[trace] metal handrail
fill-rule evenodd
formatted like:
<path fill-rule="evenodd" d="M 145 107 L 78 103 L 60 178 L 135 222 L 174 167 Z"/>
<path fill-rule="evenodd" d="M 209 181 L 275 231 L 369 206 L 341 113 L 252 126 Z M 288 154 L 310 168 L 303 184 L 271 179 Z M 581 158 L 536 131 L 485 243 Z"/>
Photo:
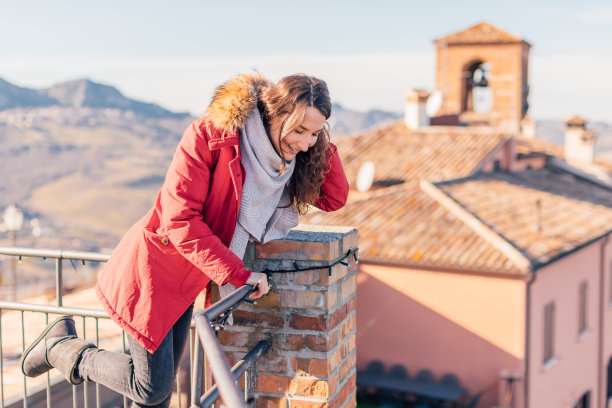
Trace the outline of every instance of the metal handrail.
<path fill-rule="evenodd" d="M 240 394 L 239 388 L 236 382 L 237 378 L 247 370 L 254 370 L 256 361 L 269 347 L 269 343 L 261 342 L 230 370 L 213 327 L 220 328 L 217 319 L 226 317 L 236 306 L 247 299 L 254 289 L 252 285 L 245 285 L 206 309 L 195 313 L 191 324 L 196 327 L 201 344 L 216 382 L 216 384 L 202 396 L 198 384 L 197 391 L 192 393 L 192 403 L 200 399 L 200 407 L 209 407 L 217 401 L 220 394 L 227 406 L 239 408 L 246 407 L 245 400 Z M 56 258 L 56 275 L 57 305 L 55 306 L 6 301 L 0 301 L 0 311 L 7 310 L 38 312 L 49 314 L 61 314 L 85 317 L 109 319 L 108 313 L 100 310 L 66 307 L 62 306 L 62 259 L 83 261 L 104 262 L 109 261 L 110 255 L 88 252 L 7 247 L 0 247 L 0 255 L 24 257 Z M 196 348 L 192 375 L 201 381 L 201 373 L 205 368 L 204 363 Z M 0 361 L 3 353 L 0 347 Z M 27 406 L 27 397 L 23 404 Z M 124 397 L 124 405 L 128 404 Z"/>
<path fill-rule="evenodd" d="M 24 256 L 29 257 L 65 259 L 100 262 L 105 262 L 110 259 L 110 255 L 91 252 L 63 250 L 57 250 L 39 249 L 16 247 L 0 247 L 0 255 Z"/>
<path fill-rule="evenodd" d="M 21 311 L 38 312 L 52 314 L 69 315 L 82 317 L 103 318 L 108 319 L 109 315 L 105 312 L 101 310 L 82 308 L 60 307 L 17 302 L 5 301 L 0 301 L 0 310 L 8 310 Z"/>
<path fill-rule="evenodd" d="M 245 402 L 237 388 L 228 363 L 226 359 L 218 339 L 210 322 L 217 318 L 226 311 L 238 303 L 244 300 L 253 290 L 253 286 L 249 285 L 244 285 L 203 311 L 197 312 L 193 317 L 205 355 L 206 355 L 221 396 L 226 404 L 230 407 L 234 408 L 246 408 Z"/>
<path fill-rule="evenodd" d="M 255 364 L 258 358 L 269 349 L 270 345 L 267 341 L 261 341 L 248 353 L 232 367 L 231 374 L 234 381 L 236 381 L 242 375 L 254 364 Z M 215 383 L 201 398 L 200 401 L 200 408 L 208 408 L 218 400 L 219 396 L 219 389 Z"/>
<path fill-rule="evenodd" d="M 63 250 L 35 249 L 31 248 L 11 247 L 0 247 L 0 255 L 5 255 L 23 257 L 52 258 L 56 259 L 56 297 L 57 307 L 62 306 L 63 300 L 63 286 L 62 281 L 63 277 L 62 268 L 62 259 L 99 262 L 105 262 L 110 259 L 110 255 L 90 252 Z"/>

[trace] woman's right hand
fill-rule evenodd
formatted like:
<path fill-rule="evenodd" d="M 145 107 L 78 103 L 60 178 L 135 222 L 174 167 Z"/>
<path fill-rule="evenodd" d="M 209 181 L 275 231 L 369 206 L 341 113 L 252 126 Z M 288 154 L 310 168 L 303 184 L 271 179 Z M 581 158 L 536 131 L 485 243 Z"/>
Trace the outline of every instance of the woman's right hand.
<path fill-rule="evenodd" d="M 252 299 L 256 299 L 261 297 L 267 294 L 270 288 L 268 282 L 266 273 L 255 272 L 251 272 L 251 276 L 247 279 L 246 284 L 253 285 L 257 285 L 256 289 L 249 297 Z"/>

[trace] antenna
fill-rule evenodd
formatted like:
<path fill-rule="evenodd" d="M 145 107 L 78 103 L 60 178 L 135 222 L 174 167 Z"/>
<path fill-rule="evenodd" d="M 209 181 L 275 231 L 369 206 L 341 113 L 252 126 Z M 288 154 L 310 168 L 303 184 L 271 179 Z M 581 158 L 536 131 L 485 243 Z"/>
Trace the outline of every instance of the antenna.
<path fill-rule="evenodd" d="M 442 95 L 440 91 L 436 90 L 428 97 L 426 104 L 426 113 L 429 118 L 435 116 L 440 108 L 442 101 Z"/>
<path fill-rule="evenodd" d="M 535 233 L 541 233 L 542 231 L 542 201 L 539 197 L 535 202 L 535 220 L 533 228 Z"/>
<path fill-rule="evenodd" d="M 363 192 L 367 191 L 372 185 L 374 180 L 375 166 L 372 161 L 365 161 L 361 166 L 358 172 L 356 186 L 358 191 Z"/>

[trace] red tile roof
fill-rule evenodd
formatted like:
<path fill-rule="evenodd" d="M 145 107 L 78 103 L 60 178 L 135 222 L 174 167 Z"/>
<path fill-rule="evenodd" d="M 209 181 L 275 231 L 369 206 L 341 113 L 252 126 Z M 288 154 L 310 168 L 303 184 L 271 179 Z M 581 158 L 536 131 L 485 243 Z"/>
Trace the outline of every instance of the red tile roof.
<path fill-rule="evenodd" d="M 360 260 L 365 261 L 438 268 L 519 274 L 524 272 L 509 260 L 505 255 L 463 223 L 452 213 L 426 194 L 416 185 L 403 185 L 380 190 L 367 199 L 349 203 L 341 210 L 333 213 L 313 212 L 302 218 L 302 222 L 309 224 L 342 225 L 357 226 L 359 235 Z"/>
<path fill-rule="evenodd" d="M 526 41 L 519 37 L 498 28 L 488 23 L 484 22 L 433 41 L 438 44 L 446 43 L 444 44 L 487 44 L 524 43 L 529 45 Z"/>
<path fill-rule="evenodd" d="M 595 185 L 565 172 L 548 168 L 536 170 L 526 170 L 512 173 L 500 172 L 476 175 L 460 180 L 438 183 L 440 189 L 525 254 L 532 262 L 534 266 L 542 265 L 591 241 L 604 235 L 611 230 L 612 220 L 612 190 Z"/>
<path fill-rule="evenodd" d="M 579 116 L 575 115 L 565 121 L 566 124 L 569 125 L 579 126 L 583 126 L 589 121 Z"/>
<path fill-rule="evenodd" d="M 351 193 L 349 203 L 335 214 L 314 211 L 300 220 L 307 224 L 348 225 L 358 228 L 361 260 L 418 267 L 494 272 L 515 275 L 524 274 L 588 243 L 612 230 L 612 189 L 575 175 L 555 161 L 563 157 L 563 147 L 536 139 L 519 138 L 515 140 L 516 153 L 528 157 L 543 155 L 550 164 L 538 170 L 482 172 L 483 167 L 493 160 L 511 138 L 507 135 L 488 127 L 431 127 L 416 131 L 408 129 L 403 123 L 396 123 L 350 138 L 344 139 L 337 143 L 349 181 L 354 186 L 358 170 L 365 161 L 373 161 L 375 166 L 375 186 L 396 185 L 376 188 L 360 194 Z M 612 169 L 611 163 L 599 160 L 598 167 Z"/>
<path fill-rule="evenodd" d="M 522 154 L 526 156 L 537 154 L 542 154 L 559 158 L 563 160 L 565 156 L 564 151 L 564 147 L 553 143 L 538 139 L 519 137 L 516 142 L 516 151 L 518 154 Z M 599 173 L 604 172 L 610 174 L 612 177 L 612 161 L 595 156 L 593 164 L 586 170 L 595 173 Z"/>
<path fill-rule="evenodd" d="M 349 182 L 354 185 L 360 167 L 367 161 L 374 161 L 375 169 L 374 184 L 395 184 L 399 182 L 416 183 L 424 179 L 435 181 L 467 176 L 478 170 L 486 161 L 491 152 L 499 148 L 510 139 L 509 135 L 483 127 L 431 127 L 421 130 L 410 130 L 402 121 L 350 138 L 346 138 L 337 143 Z"/>
<path fill-rule="evenodd" d="M 396 123 L 352 138 L 344 139 L 337 143 L 349 181 L 354 185 L 358 170 L 365 160 L 375 163 L 375 183 L 382 184 L 403 181 L 402 184 L 370 191 L 357 201 L 353 200 L 339 212 L 327 213 L 315 211 L 301 218 L 301 222 L 308 224 L 343 225 L 356 226 L 359 230 L 360 259 L 371 261 L 464 270 L 493 271 L 514 274 L 521 273 L 521 269 L 512 263 L 505 255 L 463 223 L 454 215 L 421 190 L 418 184 L 422 180 L 444 180 L 471 175 L 490 159 L 491 152 L 497 151 L 509 140 L 509 136 L 488 128 L 432 127 L 416 131 L 408 129 L 403 123 Z"/>

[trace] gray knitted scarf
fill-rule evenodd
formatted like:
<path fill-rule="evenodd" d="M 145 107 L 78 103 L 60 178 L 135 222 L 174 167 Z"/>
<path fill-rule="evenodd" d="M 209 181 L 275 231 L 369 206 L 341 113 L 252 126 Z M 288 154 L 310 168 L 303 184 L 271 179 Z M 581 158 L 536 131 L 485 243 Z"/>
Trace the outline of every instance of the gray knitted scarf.
<path fill-rule="evenodd" d="M 245 175 L 240 208 L 236 228 L 229 249 L 240 258 L 243 258 L 249 238 L 264 243 L 286 236 L 291 229 L 299 224 L 299 217 L 295 205 L 286 206 L 291 201 L 286 186 L 290 179 L 295 166 L 295 160 L 287 162 L 284 172 L 280 173 L 282 161 L 272 144 L 265 130 L 259 111 L 255 108 L 246 119 L 245 126 L 241 129 L 240 146 Z M 222 297 L 230 293 L 236 288 L 228 284 L 221 288 Z"/>

